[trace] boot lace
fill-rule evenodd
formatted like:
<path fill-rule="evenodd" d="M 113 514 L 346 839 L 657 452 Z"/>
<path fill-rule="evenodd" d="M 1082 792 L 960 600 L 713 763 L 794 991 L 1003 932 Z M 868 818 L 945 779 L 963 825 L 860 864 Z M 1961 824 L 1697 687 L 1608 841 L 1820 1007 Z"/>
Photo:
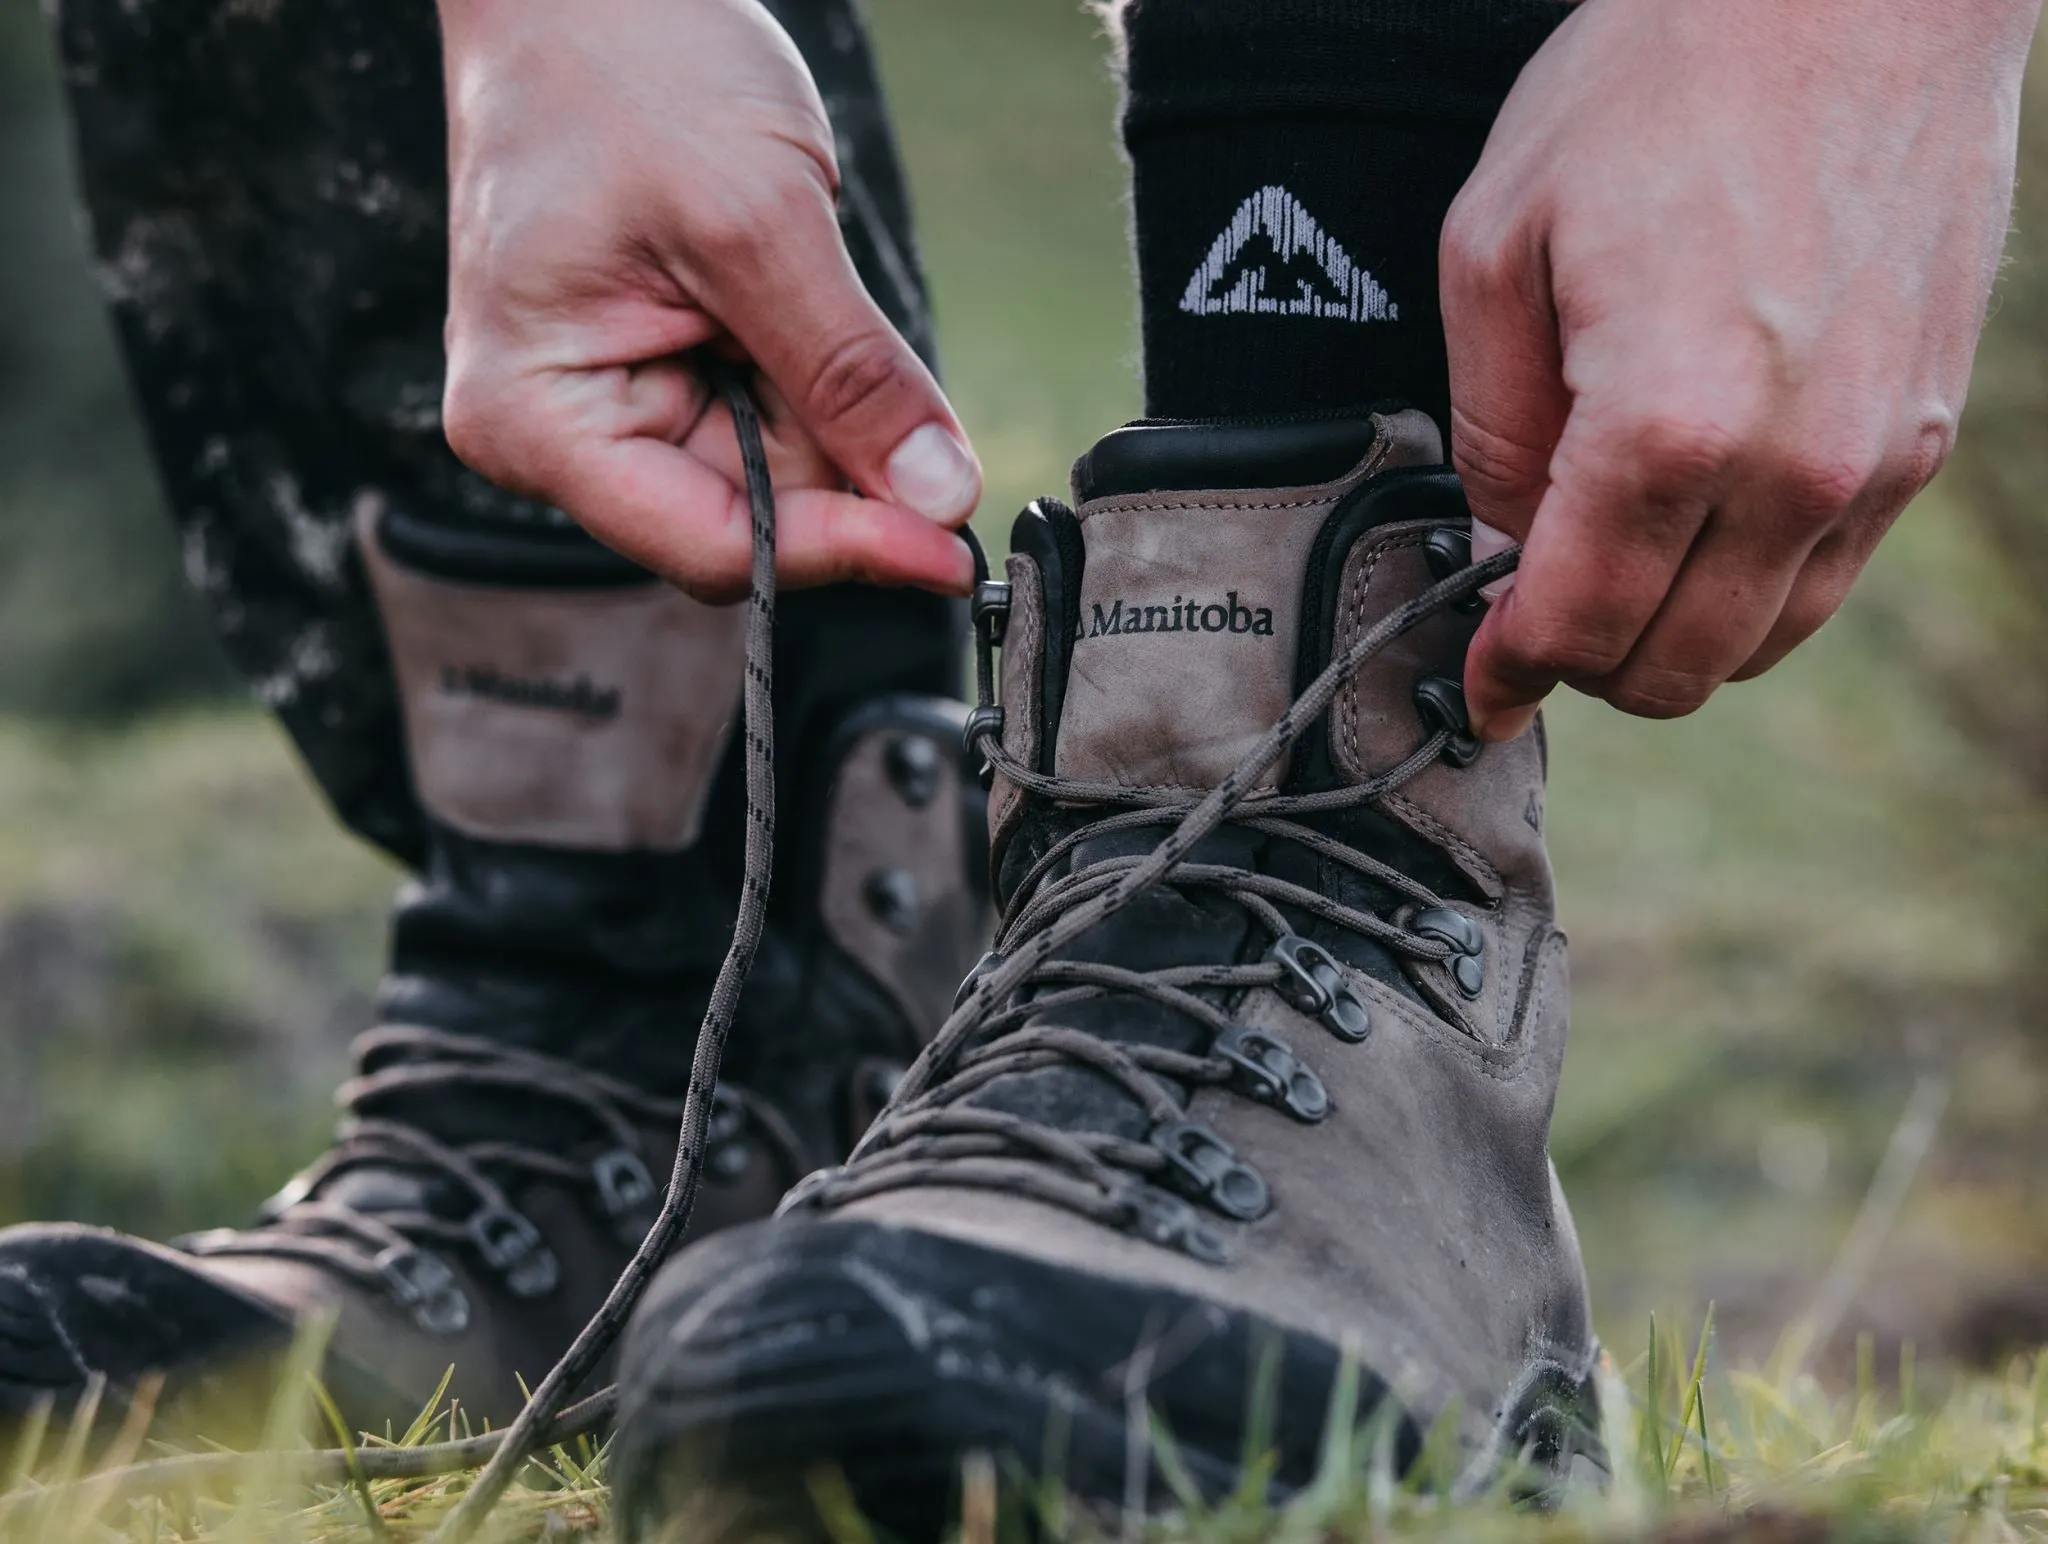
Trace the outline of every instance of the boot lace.
<path fill-rule="evenodd" d="M 1412 876 L 1302 822 L 1302 818 L 1374 805 L 1442 757 L 1463 766 L 1479 753 L 1452 682 L 1424 681 L 1415 696 L 1427 732 L 1399 764 L 1350 787 L 1297 795 L 1257 790 L 1259 779 L 1320 716 L 1359 667 L 1430 615 L 1463 602 L 1515 566 L 1518 549 L 1465 568 L 1401 606 L 1336 657 L 1227 777 L 1205 793 L 1128 787 L 1040 773 L 1003 750 L 990 661 L 1006 587 L 984 583 L 977 597 L 981 704 L 968 729 L 993 772 L 1067 811 L 1102 811 L 1053 843 L 1011 892 L 991 951 L 965 985 L 953 1013 L 845 1166 L 813 1174 L 786 1198 L 784 1207 L 829 1210 L 887 1191 L 932 1184 L 1019 1193 L 1216 1263 L 1228 1255 L 1222 1235 L 1202 1220 L 1197 1204 L 1237 1220 L 1255 1220 L 1271 1207 L 1268 1185 L 1221 1137 L 1189 1116 L 1196 1091 L 1221 1087 L 1312 1124 L 1327 1115 L 1330 1099 L 1305 1057 L 1276 1035 L 1236 1022 L 1221 1003 L 1270 987 L 1344 1043 L 1363 1041 L 1373 1028 L 1367 1007 L 1326 949 L 1302 936 L 1286 912 L 1309 916 L 1413 960 L 1445 964 L 1459 993 L 1477 997 L 1485 973 L 1478 925 Z M 1257 961 L 1140 969 L 1055 956 L 1067 945 L 1153 888 L 1226 897 L 1254 919 L 1271 944 Z M 996 1079 L 1062 1065 L 1085 1069 L 1115 1084 L 1148 1118 L 1147 1138 L 1065 1129 L 969 1101 Z M 1191 854 L 1202 840 L 1225 824 L 1294 844 L 1393 892 L 1392 917 L 1357 908 L 1289 880 Z M 1074 1005 L 1114 996 L 1151 1000 L 1201 1025 L 1210 1039 L 1203 1055 L 1036 1021 Z M 1156 827 L 1170 828 L 1151 852 L 1073 862 L 1077 849 L 1107 835 Z"/>
<path fill-rule="evenodd" d="M 619 1080 L 543 1054 L 427 1028 L 392 1025 L 371 1031 L 355 1043 L 358 1066 L 375 1067 L 346 1082 L 336 1097 L 346 1113 L 334 1144 L 265 1204 L 254 1227 L 201 1232 L 178 1240 L 176 1246 L 199 1257 L 281 1257 L 314 1264 L 395 1298 L 428 1332 L 454 1336 L 468 1327 L 472 1307 L 444 1253 L 465 1248 L 517 1298 L 544 1297 L 560 1284 L 560 1262 L 539 1229 L 508 1195 L 524 1182 L 547 1182 L 581 1191 L 628 1249 L 646 1237 L 662 1197 L 643 1148 L 643 1129 L 674 1129 L 682 1118 L 683 1101 L 658 1098 Z M 595 1155 L 585 1160 L 525 1142 L 496 1140 L 453 1145 L 386 1110 L 395 1101 L 464 1101 L 481 1096 L 541 1101 L 568 1109 L 594 1137 Z M 721 1083 L 716 1090 L 707 1132 L 707 1162 L 714 1173 L 745 1160 L 744 1138 L 757 1131 L 792 1160 L 803 1147 L 777 1110 L 745 1090 Z M 457 1205 L 365 1209 L 330 1193 L 339 1176 L 364 1169 L 402 1172 L 424 1181 L 415 1198 L 460 1196 Z"/>

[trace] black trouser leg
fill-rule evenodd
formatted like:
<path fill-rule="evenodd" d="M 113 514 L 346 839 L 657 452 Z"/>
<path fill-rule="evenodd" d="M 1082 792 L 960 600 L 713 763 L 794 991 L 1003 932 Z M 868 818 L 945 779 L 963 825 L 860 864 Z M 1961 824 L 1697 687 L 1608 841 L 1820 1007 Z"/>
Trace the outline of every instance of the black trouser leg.
<path fill-rule="evenodd" d="M 438 33 L 431 0 L 299 0 L 261 7 L 225 0 L 59 0 L 56 15 L 97 256 L 192 578 L 235 660 L 286 726 L 344 821 L 413 863 L 426 842 L 381 628 L 352 540 L 360 512 L 391 507 L 420 522 L 509 538 L 562 517 L 491 487 L 452 458 L 438 428 L 446 274 L 446 183 Z M 930 359 L 931 331 L 902 177 L 864 32 L 850 0 L 781 0 L 778 11 L 817 75 L 844 157 L 843 225 L 858 268 L 891 320 Z M 851 701 L 881 691 L 952 691 L 960 652 L 954 607 L 931 596 L 844 590 L 790 597 L 782 650 L 784 743 L 793 757 Z"/>
<path fill-rule="evenodd" d="M 343 821 L 420 871 L 397 912 L 385 1015 L 545 1047 L 569 1042 L 621 1075 L 673 1084 L 686 1070 L 695 1015 L 730 930 L 744 832 L 737 756 L 719 757 L 717 731 L 739 696 L 738 634 L 598 546 L 557 512 L 505 494 L 461 466 L 441 436 L 447 201 L 440 45 L 432 0 L 152 0 L 60 0 L 55 10 L 98 260 L 192 577 L 236 662 L 291 735 Z M 785 598 L 778 638 L 778 736 L 786 816 L 821 807 L 829 771 L 817 751 L 852 705 L 884 693 L 954 693 L 962 653 L 958 607 L 933 595 L 842 587 Z M 843 227 L 859 271 L 895 325 L 930 358 L 930 325 L 904 185 L 866 38 L 850 0 L 779 0 L 780 14 L 814 69 L 842 149 Z M 806 821 L 785 821 L 781 877 L 791 877 Z M 777 885 L 778 915 L 807 905 L 798 884 Z"/>

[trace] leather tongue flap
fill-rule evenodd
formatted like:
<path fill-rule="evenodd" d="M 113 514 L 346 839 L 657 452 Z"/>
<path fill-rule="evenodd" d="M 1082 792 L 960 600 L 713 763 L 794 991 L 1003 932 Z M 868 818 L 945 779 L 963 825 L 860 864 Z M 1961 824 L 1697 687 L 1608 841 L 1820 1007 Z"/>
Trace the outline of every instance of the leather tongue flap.
<path fill-rule="evenodd" d="M 1063 777 L 1131 786 L 1208 788 L 1223 780 L 1293 701 L 1306 567 L 1323 521 L 1346 495 L 1386 464 L 1393 436 L 1385 434 L 1373 453 L 1342 479 L 1312 487 L 1115 495 L 1085 502 L 1077 509 L 1086 554 L 1055 764 Z M 1278 786 L 1285 761 L 1269 770 L 1258 786 Z"/>
<path fill-rule="evenodd" d="M 738 705 L 742 678 L 745 607 L 712 608 L 658 582 L 555 587 L 457 580 L 414 567 L 386 549 L 373 509 L 365 509 L 356 533 L 389 645 L 406 732 L 410 769 L 421 805 L 434 819 L 469 836 L 495 841 L 601 851 L 676 850 L 694 843 Z"/>

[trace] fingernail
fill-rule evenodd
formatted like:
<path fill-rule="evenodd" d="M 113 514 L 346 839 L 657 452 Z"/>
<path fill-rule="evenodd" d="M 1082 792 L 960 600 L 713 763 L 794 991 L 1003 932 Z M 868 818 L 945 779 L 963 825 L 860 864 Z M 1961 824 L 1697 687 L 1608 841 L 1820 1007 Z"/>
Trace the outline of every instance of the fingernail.
<path fill-rule="evenodd" d="M 1515 545 L 1515 538 L 1475 518 L 1471 527 L 1471 554 L 1473 563 L 1481 562 Z M 1481 595 L 1490 602 L 1498 600 L 1513 587 L 1516 575 L 1512 572 L 1482 588 Z"/>
<path fill-rule="evenodd" d="M 1471 715 L 1471 729 L 1475 736 L 1488 743 L 1504 743 L 1518 738 L 1528 730 L 1539 712 L 1537 704 L 1512 709 L 1493 715 Z"/>
<path fill-rule="evenodd" d="M 906 436 L 889 457 L 886 468 L 891 495 L 899 502 L 936 523 L 952 527 L 969 517 L 979 496 L 979 472 L 971 453 L 944 425 L 933 421 L 919 427 Z"/>

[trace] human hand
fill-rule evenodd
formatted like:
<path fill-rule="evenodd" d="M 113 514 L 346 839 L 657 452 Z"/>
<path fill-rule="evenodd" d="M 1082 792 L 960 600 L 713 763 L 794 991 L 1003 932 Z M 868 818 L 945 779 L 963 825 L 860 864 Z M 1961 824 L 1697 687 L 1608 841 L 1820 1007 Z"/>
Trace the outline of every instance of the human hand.
<path fill-rule="evenodd" d="M 1477 523 L 1475 557 L 1522 539 L 1522 565 L 1481 626 L 1468 657 L 1466 692 L 1475 730 L 1494 741 L 1522 733 L 1548 690 L 1563 681 L 1637 715 L 1673 716 L 1693 711 L 1723 682 L 1764 672 L 1832 615 L 1890 522 L 1939 467 L 1951 444 L 2009 217 L 2021 74 L 2040 0 L 1586 0 L 1525 68 L 1444 228 L 1441 269 L 1453 399 L 1453 447 Z"/>
<path fill-rule="evenodd" d="M 980 469 L 937 383 L 863 290 L 837 228 L 834 139 L 815 86 L 793 43 L 756 0 L 441 0 L 450 124 L 451 272 L 444 427 L 455 452 L 493 482 L 560 506 L 603 541 L 705 600 L 733 599 L 749 584 L 749 516 L 730 416 L 685 355 L 705 348 L 755 363 L 778 502 L 778 574 L 791 586 L 854 578 L 964 594 L 971 586 L 971 559 L 955 534 L 980 497 Z"/>

